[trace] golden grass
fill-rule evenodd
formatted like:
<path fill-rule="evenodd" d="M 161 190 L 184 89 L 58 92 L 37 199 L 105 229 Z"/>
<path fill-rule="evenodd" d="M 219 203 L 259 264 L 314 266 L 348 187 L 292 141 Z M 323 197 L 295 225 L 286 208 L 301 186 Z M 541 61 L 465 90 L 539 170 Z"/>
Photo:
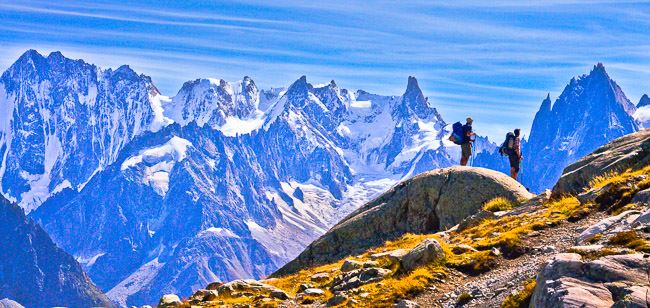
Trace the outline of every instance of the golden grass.
<path fill-rule="evenodd" d="M 627 231 L 621 232 L 609 239 L 609 244 L 616 245 L 620 245 L 632 249 L 643 252 L 650 252 L 650 241 L 643 238 L 635 231 L 631 230 L 632 231 Z"/>
<path fill-rule="evenodd" d="M 513 209 L 516 205 L 515 203 L 503 197 L 497 197 L 487 202 L 483 205 L 483 210 L 484 210 L 492 212 L 505 211 Z"/>
<path fill-rule="evenodd" d="M 646 167 L 636 170 L 628 169 L 622 172 L 610 172 L 600 176 L 593 178 L 590 182 L 590 189 L 597 189 L 602 188 L 610 184 L 618 184 L 630 182 L 634 178 L 641 175 L 645 175 L 650 174 L 650 166 L 644 166 Z M 650 179 L 646 179 L 646 181 L 650 181 Z"/>
<path fill-rule="evenodd" d="M 512 294 L 506 297 L 501 305 L 501 308 L 525 308 L 529 307 L 530 302 L 536 285 L 536 281 L 534 277 L 525 282 L 524 287 L 522 290 L 514 294 Z"/>

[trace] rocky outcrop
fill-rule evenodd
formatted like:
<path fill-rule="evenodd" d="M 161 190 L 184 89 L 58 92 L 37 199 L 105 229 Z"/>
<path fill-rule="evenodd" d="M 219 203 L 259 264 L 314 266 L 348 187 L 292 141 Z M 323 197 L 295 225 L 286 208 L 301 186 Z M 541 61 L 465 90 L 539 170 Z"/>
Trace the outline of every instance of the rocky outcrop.
<path fill-rule="evenodd" d="M 496 197 L 504 197 L 510 200 L 517 201 L 528 199 L 532 196 L 524 187 L 504 174 L 483 168 L 451 167 L 452 168 L 437 169 L 414 177 L 399 184 L 376 199 L 363 206 L 344 219 L 313 243 L 295 259 L 272 275 L 277 276 L 292 273 L 302 268 L 316 264 L 336 260 L 346 256 L 360 252 L 368 248 L 406 233 L 431 233 L 449 228 L 457 224 L 464 218 L 477 212 L 484 203 Z"/>
<path fill-rule="evenodd" d="M 563 174 L 553 188 L 553 195 L 557 196 L 565 194 L 576 194 L 582 192 L 593 178 L 607 173 L 625 170 L 629 168 L 638 168 L 650 164 L 650 130 L 644 130 L 621 137 L 599 148 L 590 154 L 565 168 Z"/>
<path fill-rule="evenodd" d="M 55 245 L 45 231 L 38 225 L 26 217 L 22 209 L 0 195 L 0 242 L 3 246 L 0 250 L 0 298 L 8 297 L 19 302 L 27 307 L 48 307 L 57 306 L 80 307 L 112 307 L 111 301 L 93 284 L 82 268 L 73 257 Z M 0 307 L 6 303 L 0 301 Z"/>
<path fill-rule="evenodd" d="M 592 261 L 584 261 L 580 255 L 573 253 L 562 253 L 548 261 L 537 277 L 537 284 L 531 302 L 531 307 L 541 308 L 550 307 L 609 307 L 613 306 L 622 307 L 646 307 L 645 295 L 650 289 L 647 285 L 648 279 L 647 269 L 650 265 L 650 259 L 644 258 L 643 254 L 616 255 L 608 256 Z"/>

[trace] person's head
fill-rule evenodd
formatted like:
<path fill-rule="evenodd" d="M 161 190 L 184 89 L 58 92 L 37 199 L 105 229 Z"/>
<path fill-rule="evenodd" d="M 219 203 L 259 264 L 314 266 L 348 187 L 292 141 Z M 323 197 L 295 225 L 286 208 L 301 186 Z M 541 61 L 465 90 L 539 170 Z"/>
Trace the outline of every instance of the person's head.
<path fill-rule="evenodd" d="M 515 136 L 519 137 L 520 135 L 520 129 L 518 128 L 514 130 L 514 132 Z"/>
<path fill-rule="evenodd" d="M 469 116 L 466 120 L 466 122 L 469 126 L 470 125 L 473 123 L 473 119 L 470 117 Z"/>

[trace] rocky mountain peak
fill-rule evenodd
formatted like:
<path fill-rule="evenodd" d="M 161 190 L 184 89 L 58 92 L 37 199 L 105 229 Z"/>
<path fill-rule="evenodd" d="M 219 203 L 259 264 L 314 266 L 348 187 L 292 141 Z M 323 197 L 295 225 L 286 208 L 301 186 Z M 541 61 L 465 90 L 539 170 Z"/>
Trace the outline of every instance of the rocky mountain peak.
<path fill-rule="evenodd" d="M 392 112 L 393 116 L 401 119 L 407 119 L 416 116 L 422 119 L 427 119 L 436 113 L 434 108 L 430 106 L 428 99 L 424 96 L 416 78 L 410 75 L 408 78 L 406 91 L 405 91 L 397 105 L 394 106 Z"/>
<path fill-rule="evenodd" d="M 647 94 L 644 94 L 640 99 L 640 100 L 636 107 L 638 108 L 650 105 L 650 96 L 649 98 Z"/>

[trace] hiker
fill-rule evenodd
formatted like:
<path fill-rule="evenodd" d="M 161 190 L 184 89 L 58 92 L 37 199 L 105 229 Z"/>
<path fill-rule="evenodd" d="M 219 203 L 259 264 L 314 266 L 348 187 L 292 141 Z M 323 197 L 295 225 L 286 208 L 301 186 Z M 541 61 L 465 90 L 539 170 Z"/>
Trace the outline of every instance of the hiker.
<path fill-rule="evenodd" d="M 472 146 L 471 142 L 475 141 L 471 137 L 474 133 L 472 127 L 473 120 L 470 116 L 466 120 L 466 124 L 462 126 L 463 140 L 461 144 L 461 158 L 460 163 L 462 166 L 466 166 L 472 154 Z"/>
<path fill-rule="evenodd" d="M 466 124 L 462 126 L 461 122 L 457 122 L 452 125 L 452 131 L 450 135 L 449 140 L 456 144 L 461 146 L 461 150 L 462 150 L 460 163 L 462 166 L 466 166 L 472 154 L 472 146 L 471 142 L 475 142 L 473 138 L 470 137 L 474 135 L 472 128 L 473 121 L 471 117 L 466 118 Z"/>
<path fill-rule="evenodd" d="M 511 177 L 517 181 L 518 174 L 520 169 L 520 163 L 523 158 L 521 151 L 520 129 L 518 128 L 514 130 L 514 135 L 508 141 L 508 155 L 511 168 L 510 171 Z"/>

